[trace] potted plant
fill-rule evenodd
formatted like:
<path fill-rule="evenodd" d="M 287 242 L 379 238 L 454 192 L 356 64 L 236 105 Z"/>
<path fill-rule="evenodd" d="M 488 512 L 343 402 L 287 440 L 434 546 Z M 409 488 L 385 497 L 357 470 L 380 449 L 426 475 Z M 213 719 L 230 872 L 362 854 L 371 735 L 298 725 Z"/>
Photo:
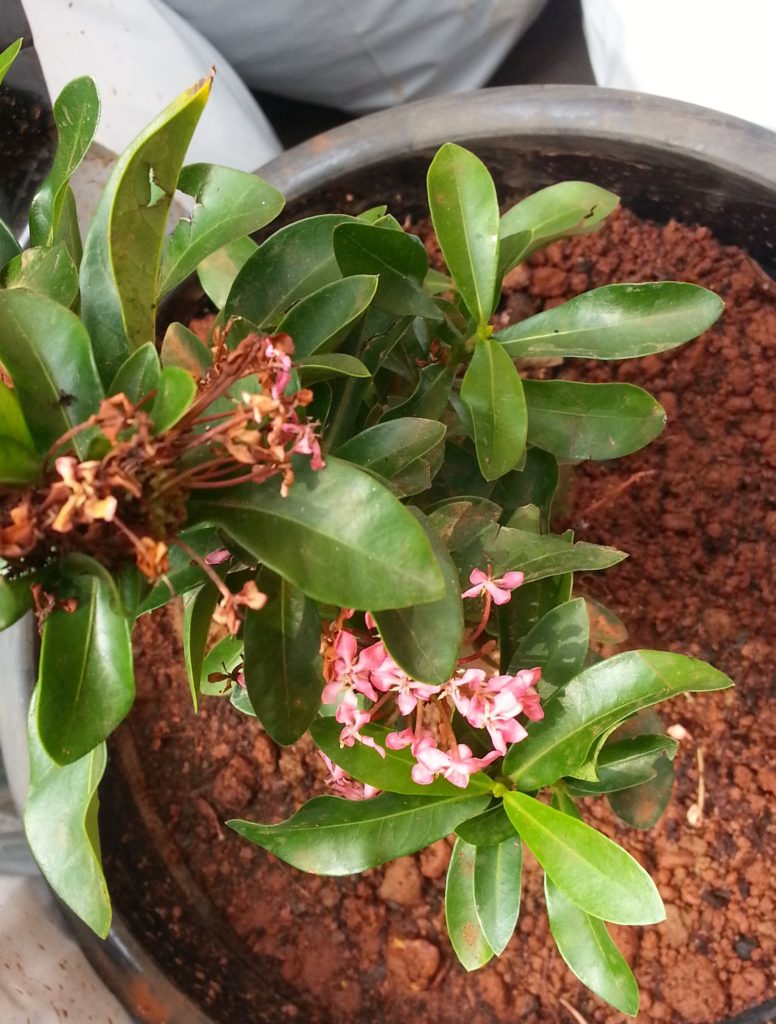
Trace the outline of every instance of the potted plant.
<path fill-rule="evenodd" d="M 337 875 L 362 870 L 457 832 L 447 887 L 447 922 L 458 958 L 471 970 L 505 947 L 518 916 L 522 840 L 546 870 L 548 910 L 561 953 L 587 984 L 627 1013 L 638 1007 L 634 981 L 601 922 L 640 924 L 660 919 L 660 899 L 642 868 L 616 845 L 578 819 L 573 796 L 645 785 L 668 766 L 676 743 L 631 716 L 673 693 L 724 688 L 730 680 L 700 661 L 658 652 L 629 652 L 601 661 L 590 655 L 585 600 L 571 597 L 571 574 L 614 565 L 623 554 L 549 532 L 558 462 L 614 458 L 648 444 L 664 425 L 661 407 L 638 387 L 523 379 L 514 360 L 567 355 L 617 359 L 657 352 L 689 340 L 715 322 L 722 304 L 705 289 L 678 283 L 610 286 L 494 334 L 490 323 L 502 276 L 552 239 L 593 230 L 617 204 L 611 193 L 578 181 L 543 190 L 499 216 L 495 186 L 481 161 L 458 145 L 443 146 L 429 168 L 429 206 L 448 273 L 429 269 L 426 250 L 381 206 L 353 215 L 326 214 L 282 228 L 258 248 L 245 237 L 279 213 L 282 198 L 262 180 L 206 165 L 182 168 L 186 147 L 211 83 L 201 83 L 165 111 L 119 160 L 80 256 L 67 178 L 88 144 L 97 109 L 93 86 L 82 78 L 57 101 L 62 149 L 31 210 L 33 248 L 8 260 L 0 302 L 2 362 L 14 386 L 5 385 L 6 504 L 3 522 L 5 624 L 34 604 L 43 625 L 39 681 L 31 711 L 32 781 L 26 819 L 31 845 L 54 889 L 98 932 L 108 931 L 109 907 L 92 826 L 106 738 L 128 711 L 133 695 L 130 630 L 137 617 L 182 594 L 186 661 L 195 708 L 203 694 L 227 697 L 284 744 L 311 730 L 341 797 L 318 797 L 280 826 L 234 821 L 234 829 L 302 869 Z M 156 301 L 195 270 L 219 311 L 208 346 L 177 322 L 166 329 L 159 354 L 153 340 Z M 176 186 L 197 198 L 194 213 L 164 241 L 167 207 Z M 65 805 L 70 849 L 62 872 L 61 819 Z M 212 620 L 226 631 L 212 647 Z M 72 101 L 84 114 L 73 129 Z"/>

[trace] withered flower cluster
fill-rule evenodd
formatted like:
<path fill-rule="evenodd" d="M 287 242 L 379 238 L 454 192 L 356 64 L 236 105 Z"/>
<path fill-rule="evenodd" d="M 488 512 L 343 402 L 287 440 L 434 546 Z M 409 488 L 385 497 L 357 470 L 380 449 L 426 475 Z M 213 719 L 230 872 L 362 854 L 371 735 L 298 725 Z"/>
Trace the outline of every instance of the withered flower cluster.
<path fill-rule="evenodd" d="M 313 469 L 323 467 L 316 426 L 302 414 L 313 397 L 309 389 L 291 391 L 293 342 L 289 336 L 249 334 L 232 349 L 226 344 L 230 327 L 215 332 L 212 367 L 198 380 L 196 398 L 182 417 L 170 428 L 156 433 L 153 420 L 153 392 L 134 405 L 123 393 L 104 399 L 96 413 L 58 439 L 45 456 L 40 480 L 31 486 L 0 488 L 0 556 L 9 564 L 11 577 L 41 570 L 74 551 L 92 556 L 111 571 L 132 560 L 147 579 L 155 582 L 167 572 L 170 544 L 181 544 L 177 536 L 186 522 L 187 500 L 192 492 L 222 488 L 245 482 L 261 483 L 279 475 L 281 494 L 286 495 L 294 479 L 291 459 L 294 454 L 309 455 Z M 228 629 L 237 629 L 238 606 L 261 607 L 265 598 L 253 585 L 253 591 L 232 595 L 220 612 Z M 76 437 L 86 442 L 88 458 L 79 460 L 72 445 Z M 50 605 L 50 596 L 38 588 L 39 611 Z"/>

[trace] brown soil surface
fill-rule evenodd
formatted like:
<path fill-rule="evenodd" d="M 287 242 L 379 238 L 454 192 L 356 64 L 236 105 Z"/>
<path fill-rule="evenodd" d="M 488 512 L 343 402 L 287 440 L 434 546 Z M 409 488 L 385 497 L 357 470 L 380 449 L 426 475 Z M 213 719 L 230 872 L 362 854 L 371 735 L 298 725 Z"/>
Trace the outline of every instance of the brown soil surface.
<path fill-rule="evenodd" d="M 644 224 L 620 213 L 599 235 L 556 246 L 511 277 L 503 318 L 521 318 L 577 293 L 616 280 L 678 279 L 703 284 L 725 297 L 726 315 L 705 337 L 675 352 L 627 363 L 566 365 L 560 376 L 636 381 L 655 393 L 669 414 L 669 428 L 647 451 L 613 463 L 587 466 L 577 471 L 568 521 L 584 539 L 614 544 L 632 553 L 625 563 L 579 585 L 610 605 L 630 625 L 629 645 L 664 648 L 705 657 L 735 678 L 736 690 L 675 701 L 663 710 L 664 721 L 688 730 L 678 755 L 675 800 L 659 825 L 647 834 L 617 824 L 603 803 L 586 806 L 586 817 L 622 843 L 653 873 L 666 903 L 667 921 L 658 927 L 613 930 L 643 989 L 640 1022 L 709 1024 L 775 995 L 776 895 L 771 879 L 776 853 L 774 738 L 776 734 L 774 600 L 776 573 L 776 396 L 771 379 L 776 357 L 776 286 L 739 250 L 721 247 L 705 229 Z M 519 928 L 503 957 L 469 977 L 458 965 L 445 936 L 442 891 L 451 846 L 447 841 L 360 877 L 324 880 L 297 872 L 232 834 L 219 823 L 232 815 L 266 821 L 282 820 L 321 785 L 322 770 L 308 740 L 284 751 L 227 703 L 209 699 L 197 719 L 192 714 L 177 641 L 168 617 L 139 629 L 139 701 L 130 723 L 146 773 L 160 782 L 156 798 L 181 862 L 229 926 L 232 948 L 257 957 L 257 971 L 274 973 L 286 993 L 266 1020 L 371 1021 L 389 1024 L 535 1022 L 608 1024 L 624 1019 L 578 985 L 556 953 L 547 929 L 538 867 L 528 855 Z M 706 794 L 700 822 L 691 826 L 687 816 L 698 796 L 700 762 Z"/>

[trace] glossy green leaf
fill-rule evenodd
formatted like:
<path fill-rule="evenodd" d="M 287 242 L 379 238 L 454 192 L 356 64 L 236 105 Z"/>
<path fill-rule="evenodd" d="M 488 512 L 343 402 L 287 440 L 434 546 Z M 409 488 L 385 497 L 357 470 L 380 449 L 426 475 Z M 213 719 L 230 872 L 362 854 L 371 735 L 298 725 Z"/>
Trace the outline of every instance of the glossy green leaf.
<path fill-rule="evenodd" d="M 7 264 L 0 275 L 0 286 L 7 288 L 25 288 L 50 298 L 68 307 L 72 305 L 78 293 L 78 271 L 65 244 L 61 242 L 49 247 L 35 247 L 25 250 Z"/>
<path fill-rule="evenodd" d="M 523 386 L 520 376 L 513 362 L 494 340 L 486 338 L 477 342 L 471 361 L 462 381 L 460 395 L 471 415 L 478 460 L 483 477 L 488 481 L 497 479 L 515 467 L 524 451 L 528 424 Z"/>
<path fill-rule="evenodd" d="M 168 213 L 188 145 L 210 92 L 212 78 L 207 78 L 191 87 L 166 108 L 130 145 L 119 158 L 104 190 L 86 239 L 81 267 L 81 289 L 82 317 L 92 339 L 96 359 L 104 384 L 112 379 L 129 353 L 154 339 L 158 272 Z"/>
<path fill-rule="evenodd" d="M 12 438 L 0 434 L 0 485 L 8 485 L 23 486 L 37 480 L 41 467 L 41 460 L 36 453 Z"/>
<path fill-rule="evenodd" d="M 666 350 L 688 342 L 710 327 L 720 317 L 724 304 L 717 294 L 696 285 L 674 282 L 651 282 L 635 284 L 614 284 L 592 290 L 555 307 L 523 320 L 498 333 L 496 337 L 512 358 L 576 357 L 598 359 L 622 359 L 645 356 Z"/>
<path fill-rule="evenodd" d="M 673 759 L 678 743 L 668 736 L 656 735 L 647 735 L 606 743 L 596 758 L 597 782 L 571 779 L 567 782 L 569 791 L 576 795 L 596 795 L 629 789 L 649 781 L 657 775 L 656 762 L 665 755 Z"/>
<path fill-rule="evenodd" d="M 24 447 L 30 449 L 34 449 L 34 441 L 24 418 L 19 400 L 16 392 L 5 383 L 0 380 L 0 434 L 6 437 L 11 438 Z"/>
<path fill-rule="evenodd" d="M 30 848 L 47 882 L 68 907 L 102 938 L 107 936 L 111 921 L 110 897 L 102 870 L 97 824 L 98 806 L 97 789 L 105 769 L 107 757 L 103 743 L 74 763 L 62 766 L 51 760 L 42 743 L 38 731 L 37 698 L 34 694 L 30 709 L 28 732 L 30 760 L 30 784 L 24 812 L 25 831 Z"/>
<path fill-rule="evenodd" d="M 21 249 L 15 236 L 6 223 L 0 218 L 0 268 L 4 267 L 8 262 L 21 253 Z"/>
<path fill-rule="evenodd" d="M 223 309 L 234 281 L 239 271 L 259 247 L 251 238 L 243 237 L 221 247 L 201 261 L 197 268 L 197 274 L 201 285 L 205 293 L 218 310 Z"/>
<path fill-rule="evenodd" d="M 589 645 L 589 620 L 584 599 L 579 598 L 558 605 L 547 612 L 522 641 L 509 667 L 509 673 L 514 675 L 519 669 L 541 667 L 543 681 L 555 688 L 561 687 L 581 672 L 584 665 Z"/>
<path fill-rule="evenodd" d="M 33 603 L 29 579 L 8 580 L 0 575 L 0 630 L 4 630 L 15 623 L 31 608 Z"/>
<path fill-rule="evenodd" d="M 452 143 L 446 143 L 436 154 L 429 168 L 427 179 L 429 206 L 435 232 L 448 268 L 463 301 L 478 325 L 485 326 L 492 312 L 496 295 L 499 241 L 499 211 L 495 185 L 486 167 L 475 155 Z"/>
<path fill-rule="evenodd" d="M 374 618 L 385 646 L 398 665 L 414 679 L 431 684 L 442 684 L 452 676 L 457 666 L 463 639 L 464 622 L 460 583 L 457 570 L 447 550 L 421 513 L 414 512 L 425 532 L 445 582 L 445 595 L 438 601 L 374 613 Z"/>
<path fill-rule="evenodd" d="M 303 386 L 309 386 L 320 381 L 342 376 L 366 379 L 371 377 L 370 371 L 360 360 L 353 356 L 343 353 L 335 353 L 328 355 L 322 354 L 305 357 L 296 361 L 300 381 Z"/>
<path fill-rule="evenodd" d="M 453 949 L 463 967 L 468 971 L 474 971 L 485 965 L 495 955 L 486 938 L 477 911 L 474 892 L 474 876 L 478 848 L 470 845 L 458 838 L 454 846 L 447 875 L 445 897 L 445 912 L 447 928 Z"/>
<path fill-rule="evenodd" d="M 32 246 L 49 246 L 58 241 L 66 241 L 67 235 L 69 185 L 71 177 L 82 161 L 93 141 L 100 115 L 100 101 L 95 83 L 88 75 L 71 80 L 63 89 L 53 104 L 53 113 L 58 135 L 57 149 L 51 169 L 33 198 L 29 213 L 30 238 Z M 76 259 L 78 254 L 68 245 L 71 256 Z"/>
<path fill-rule="evenodd" d="M 199 163 L 182 167 L 177 188 L 195 199 L 195 204 L 190 217 L 179 220 L 173 231 L 165 240 L 159 270 L 158 297 L 163 296 L 192 273 L 203 260 L 223 247 L 253 233 L 272 221 L 282 210 L 285 200 L 279 191 L 256 175 L 216 164 Z"/>
<path fill-rule="evenodd" d="M 527 738 L 509 750 L 504 763 L 504 771 L 517 780 L 521 789 L 531 791 L 553 783 L 563 775 L 571 775 L 584 763 L 593 744 L 616 725 L 637 711 L 684 692 L 714 691 L 732 686 L 731 680 L 712 666 L 686 656 L 664 652 L 646 650 L 626 652 L 592 665 L 550 698 L 544 705 L 545 716 L 542 722 L 529 724 Z"/>
<path fill-rule="evenodd" d="M 110 395 L 124 393 L 131 402 L 136 403 L 158 387 L 161 371 L 161 367 L 155 344 L 148 342 L 133 352 L 120 367 L 108 389 Z"/>
<path fill-rule="evenodd" d="M 356 873 L 418 850 L 448 835 L 464 818 L 480 812 L 488 802 L 488 796 L 458 792 L 455 796 L 419 797 L 388 793 L 361 802 L 326 796 L 310 800 L 291 818 L 276 825 L 266 825 L 237 820 L 226 823 L 238 833 L 298 869 L 322 875 L 339 876 Z"/>
<path fill-rule="evenodd" d="M 648 781 L 623 791 L 609 793 L 607 798 L 612 809 L 619 818 L 631 827 L 643 830 L 651 829 L 662 816 L 671 800 L 675 770 L 672 762 L 673 752 L 669 750 L 654 761 L 655 776 Z M 653 709 L 647 709 L 631 717 L 612 734 L 611 744 L 615 745 L 624 740 L 650 737 L 665 740 L 663 733 L 663 724 L 658 714 Z"/>
<path fill-rule="evenodd" d="M 489 534 L 498 522 L 502 510 L 498 505 L 485 498 L 466 497 L 446 500 L 434 507 L 429 516 L 430 523 L 450 551 L 460 552 L 474 544 L 485 534 Z"/>
<path fill-rule="evenodd" d="M 435 320 L 442 319 L 439 310 L 420 285 L 428 269 L 428 257 L 424 247 L 418 238 L 402 231 L 352 221 L 338 226 L 333 239 L 336 259 L 343 276 L 362 274 L 376 275 L 378 280 L 376 292 L 373 301 L 375 307 L 398 316 L 423 316 Z"/>
<path fill-rule="evenodd" d="M 81 576 L 77 586 L 78 608 L 72 612 L 56 610 L 49 615 L 43 628 L 39 670 L 39 698 L 37 716 L 40 739 L 49 756 L 59 764 L 71 764 L 86 755 L 108 737 L 128 713 L 134 700 L 135 690 L 129 624 L 123 614 L 116 609 L 111 590 L 101 578 L 94 576 Z"/>
<path fill-rule="evenodd" d="M 359 274 L 340 280 L 335 280 L 303 298 L 283 317 L 278 326 L 278 331 L 288 333 L 294 341 L 296 358 L 305 357 L 318 353 L 332 352 L 338 346 L 370 306 L 376 292 L 378 280 L 374 275 Z"/>
<path fill-rule="evenodd" d="M 102 397 L 102 390 L 87 332 L 76 315 L 55 301 L 24 288 L 14 288 L 0 292 L 0 360 L 11 376 L 28 426 L 39 451 L 43 454 L 63 434 L 95 412 Z M 89 439 L 83 436 L 76 436 L 73 443 L 80 456 L 85 457 Z"/>
<path fill-rule="evenodd" d="M 589 384 L 563 380 L 543 381 L 524 381 L 525 397 L 528 408 L 528 439 L 530 443 L 550 452 L 561 461 L 572 462 L 588 459 L 608 460 L 632 453 L 644 447 L 662 432 L 666 421 L 664 409 L 649 393 L 634 385 L 626 383 Z"/>
<path fill-rule="evenodd" d="M 209 348 L 191 330 L 181 323 L 173 322 L 168 327 L 163 338 L 160 355 L 162 365 L 179 367 L 187 371 L 198 380 L 206 374 L 212 365 L 212 356 Z"/>
<path fill-rule="evenodd" d="M 562 957 L 575 976 L 586 986 L 607 1002 L 625 1014 L 636 1016 L 639 1008 L 639 995 L 637 983 L 627 963 L 613 941 L 603 921 L 587 914 L 565 895 L 545 875 L 545 899 L 551 932 Z"/>
<path fill-rule="evenodd" d="M 455 373 L 442 364 L 430 364 L 421 370 L 417 387 L 410 397 L 404 402 L 388 409 L 382 416 L 383 422 L 406 417 L 413 417 L 440 420 L 447 406 Z"/>
<path fill-rule="evenodd" d="M 259 582 L 268 599 L 266 607 L 258 611 L 247 610 L 244 628 L 245 662 L 244 669 L 247 692 L 254 710 L 268 734 L 280 745 L 289 745 L 297 741 L 309 728 L 320 706 L 321 692 L 324 684 L 320 652 L 321 624 L 316 605 L 297 587 L 273 574 L 263 573 Z"/>
<path fill-rule="evenodd" d="M 476 847 L 474 870 L 474 900 L 480 926 L 487 942 L 497 956 L 503 952 L 514 932 L 519 915 L 522 877 L 522 844 L 519 836 L 513 835 L 496 845 L 481 845 Z"/>
<path fill-rule="evenodd" d="M 534 252 L 561 238 L 587 234 L 598 229 L 603 221 L 620 203 L 617 196 L 593 184 L 579 181 L 565 181 L 546 187 L 527 197 L 507 211 L 501 219 L 499 230 L 502 246 L 509 255 L 509 260 L 501 263 L 502 274 Z"/>
<path fill-rule="evenodd" d="M 17 56 L 22 46 L 23 38 L 21 37 L 12 43 L 0 53 L 0 83 L 1 83 Z"/>
<path fill-rule="evenodd" d="M 551 454 L 535 447 L 528 447 L 525 453 L 524 462 L 522 467 L 503 476 L 497 481 L 491 493 L 491 499 L 505 510 L 501 521 L 506 525 L 517 525 L 513 523 L 507 523 L 507 516 L 517 509 L 530 504 L 540 508 L 540 524 L 542 532 L 549 532 L 553 501 L 558 487 L 559 473 L 557 461 Z"/>
<path fill-rule="evenodd" d="M 337 456 L 371 471 L 388 480 L 392 480 L 398 477 L 418 460 L 431 458 L 433 452 L 443 446 L 446 432 L 445 426 L 437 421 L 411 417 L 379 423 L 352 437 L 336 450 Z"/>
<path fill-rule="evenodd" d="M 276 479 L 261 485 L 240 485 L 192 502 L 190 522 L 218 526 L 248 552 L 318 601 L 344 607 L 377 610 L 402 607 L 439 599 L 444 595 L 443 578 L 423 529 L 393 495 L 369 475 L 349 464 L 328 456 L 325 470 L 312 471 L 307 460 L 300 459 L 295 462 L 295 481 L 286 497 L 282 497 Z"/>
<path fill-rule="evenodd" d="M 151 406 L 150 415 L 156 434 L 160 434 L 174 426 L 185 414 L 192 404 L 197 393 L 197 385 L 190 372 L 178 366 L 166 366 L 161 370 L 157 386 L 157 393 Z"/>
<path fill-rule="evenodd" d="M 385 745 L 385 738 L 393 730 L 372 723 L 364 727 L 363 732 L 374 739 L 384 751 L 385 758 L 368 745 L 356 743 L 352 746 L 340 746 L 339 739 L 342 727 L 333 717 L 320 717 L 313 724 L 310 730 L 313 740 L 326 755 L 355 779 L 384 791 L 422 797 L 452 796 L 462 791 L 443 778 L 438 778 L 428 785 L 419 785 L 411 780 L 411 771 L 416 762 L 409 748 L 394 751 Z M 469 794 L 486 794 L 492 790 L 492 782 L 484 773 L 478 772 L 470 777 L 470 783 L 466 791 Z"/>
<path fill-rule="evenodd" d="M 456 834 L 467 843 L 476 846 L 486 846 L 497 845 L 515 836 L 515 829 L 504 810 L 503 803 L 499 802 L 482 813 L 461 823 L 456 829 Z"/>
<path fill-rule="evenodd" d="M 218 589 L 211 581 L 207 581 L 204 585 L 186 594 L 183 599 L 183 615 L 182 636 L 184 659 L 194 711 L 198 711 L 205 655 L 212 623 L 212 616 L 220 596 Z"/>
<path fill-rule="evenodd" d="M 607 837 L 584 823 L 523 793 L 511 792 L 504 796 L 505 810 L 517 831 L 555 885 L 580 908 L 594 917 L 620 924 L 651 924 L 663 921 L 665 913 L 659 894 L 650 876 L 633 857 Z"/>
<path fill-rule="evenodd" d="M 332 238 L 336 226 L 348 220 L 346 215 L 326 214 L 289 224 L 268 238 L 241 268 L 235 280 L 224 308 L 225 316 L 241 316 L 257 326 L 269 328 L 277 325 L 293 304 L 341 277 L 334 254 Z M 300 354 L 310 354 L 310 350 L 303 350 Z"/>

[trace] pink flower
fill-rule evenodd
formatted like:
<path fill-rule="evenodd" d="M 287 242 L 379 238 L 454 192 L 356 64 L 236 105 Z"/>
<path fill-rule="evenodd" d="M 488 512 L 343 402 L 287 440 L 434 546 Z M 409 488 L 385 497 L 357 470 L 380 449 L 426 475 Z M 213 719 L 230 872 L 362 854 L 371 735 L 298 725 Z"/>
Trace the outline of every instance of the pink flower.
<path fill-rule="evenodd" d="M 376 689 L 382 692 L 396 692 L 399 711 L 404 716 L 411 714 L 416 708 L 418 701 L 426 701 L 441 691 L 441 686 L 421 683 L 412 679 L 400 668 L 386 651 L 381 641 L 363 651 L 362 657 L 369 654 L 371 666 L 370 679 Z"/>
<path fill-rule="evenodd" d="M 322 702 L 327 704 L 335 702 L 343 687 L 348 691 L 355 691 L 362 694 L 372 701 L 377 701 L 377 695 L 369 679 L 370 663 L 362 661 L 364 653 L 358 658 L 358 642 L 356 636 L 343 628 L 339 633 L 335 642 L 335 658 L 332 679 L 326 685 L 322 693 Z"/>
<path fill-rule="evenodd" d="M 446 690 L 452 699 L 456 708 L 461 715 L 466 716 L 473 696 L 486 690 L 486 676 L 484 671 L 480 669 L 468 669 L 462 673 L 454 675 L 445 685 Z"/>
<path fill-rule="evenodd" d="M 266 345 L 265 353 L 267 357 L 276 361 L 276 370 L 277 374 L 274 382 L 271 388 L 272 397 L 277 400 L 281 398 L 285 390 L 291 379 L 291 371 L 292 363 L 290 355 L 286 353 L 278 346 L 273 345 L 269 340 Z"/>
<path fill-rule="evenodd" d="M 341 767 L 333 763 L 321 750 L 317 751 L 325 764 L 329 773 L 325 781 L 335 794 L 350 800 L 357 800 L 370 799 L 379 794 L 380 790 L 368 784 L 362 784 L 348 775 Z"/>
<path fill-rule="evenodd" d="M 466 717 L 468 722 L 476 729 L 486 728 L 496 751 L 503 755 L 506 751 L 507 744 L 522 741 L 527 735 L 525 728 L 517 721 L 516 716 L 521 713 L 523 706 L 520 700 L 506 689 L 494 694 L 478 695 L 472 698 Z"/>
<path fill-rule="evenodd" d="M 335 716 L 336 721 L 343 725 L 339 739 L 341 747 L 351 747 L 357 742 L 374 749 L 382 758 L 386 757 L 385 752 L 371 736 L 363 735 L 361 731 L 365 725 L 369 724 L 371 716 L 369 712 L 361 710 L 347 700 L 343 700 L 338 707 Z"/>
<path fill-rule="evenodd" d="M 506 572 L 501 578 L 492 579 L 492 571 L 489 566 L 488 574 L 479 569 L 472 570 L 469 579 L 473 586 L 461 594 L 463 598 L 474 598 L 488 593 L 496 605 L 502 605 L 508 603 L 511 599 L 511 592 L 522 584 L 524 580 L 524 573 L 517 571 Z"/>
<path fill-rule="evenodd" d="M 284 434 L 295 437 L 291 451 L 293 453 L 311 456 L 310 464 L 312 469 L 318 470 L 326 467 L 322 456 L 319 439 L 312 425 L 308 423 L 303 424 L 285 423 L 281 429 Z"/>
<path fill-rule="evenodd" d="M 392 750 L 399 750 L 410 746 L 413 756 L 417 756 L 417 751 L 420 745 L 429 740 L 434 740 L 429 732 L 422 732 L 420 736 L 416 736 L 414 729 L 409 727 L 401 731 L 388 734 L 385 739 L 385 743 L 388 748 Z"/>
<path fill-rule="evenodd" d="M 539 695 L 534 688 L 541 678 L 541 667 L 532 669 L 522 669 L 515 676 L 506 675 L 493 677 L 489 680 L 487 689 L 491 692 L 509 692 L 521 705 L 521 710 L 531 721 L 540 721 L 544 716 L 544 712 L 541 706 Z"/>
<path fill-rule="evenodd" d="M 229 549 L 221 548 L 211 552 L 204 557 L 205 564 L 210 565 L 218 565 L 228 561 L 231 556 Z"/>
<path fill-rule="evenodd" d="M 430 784 L 438 774 L 459 788 L 467 788 L 470 775 L 489 765 L 500 755 L 497 751 L 491 751 L 485 758 L 476 758 L 467 744 L 459 743 L 457 749 L 446 752 L 438 749 L 430 736 L 428 740 L 419 744 L 416 755 L 417 763 L 413 768 L 411 773 L 413 781 L 421 785 Z"/>

